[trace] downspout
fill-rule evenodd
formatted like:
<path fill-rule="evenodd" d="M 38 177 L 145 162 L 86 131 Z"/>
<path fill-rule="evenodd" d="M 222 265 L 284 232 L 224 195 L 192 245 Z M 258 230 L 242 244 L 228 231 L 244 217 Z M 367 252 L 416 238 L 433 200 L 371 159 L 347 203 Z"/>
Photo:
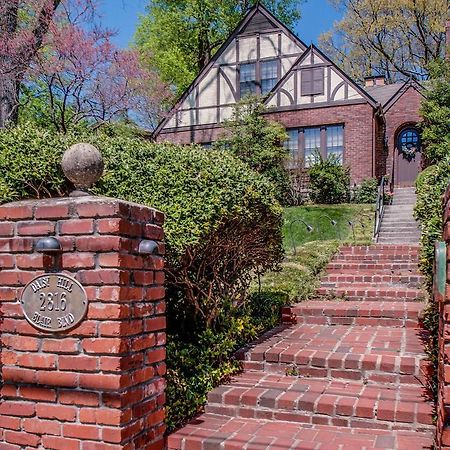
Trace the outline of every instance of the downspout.
<path fill-rule="evenodd" d="M 375 178 L 376 176 L 376 155 L 377 133 L 377 121 L 377 117 L 381 117 L 382 115 L 381 105 L 378 103 L 375 111 L 374 112 L 372 120 L 373 124 L 372 129 L 372 177 Z"/>

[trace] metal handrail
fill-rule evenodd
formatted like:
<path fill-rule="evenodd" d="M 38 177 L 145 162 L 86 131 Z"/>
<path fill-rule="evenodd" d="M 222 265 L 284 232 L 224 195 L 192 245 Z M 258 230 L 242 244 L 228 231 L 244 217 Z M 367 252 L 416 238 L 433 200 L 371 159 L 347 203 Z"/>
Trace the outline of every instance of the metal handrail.
<path fill-rule="evenodd" d="M 380 181 L 379 188 L 378 186 L 378 191 L 376 203 L 376 209 L 375 214 L 374 229 L 373 238 L 374 242 L 377 242 L 384 213 L 385 206 L 384 203 L 385 191 L 386 179 L 384 175 Z"/>

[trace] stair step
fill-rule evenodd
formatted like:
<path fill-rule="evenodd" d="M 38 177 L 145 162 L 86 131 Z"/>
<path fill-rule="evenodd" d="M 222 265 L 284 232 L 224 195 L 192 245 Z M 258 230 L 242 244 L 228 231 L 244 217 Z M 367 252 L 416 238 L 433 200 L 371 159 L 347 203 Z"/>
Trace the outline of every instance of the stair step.
<path fill-rule="evenodd" d="M 410 274 L 404 275 L 381 274 L 367 273 L 361 271 L 351 274 L 329 274 L 321 278 L 321 287 L 334 287 L 341 283 L 359 283 L 363 282 L 366 283 L 391 285 L 403 285 L 409 287 L 418 287 L 422 282 L 424 278 L 420 275 L 414 275 Z"/>
<path fill-rule="evenodd" d="M 168 450 L 244 450 L 301 450 L 314 449 L 319 450 L 342 449 L 361 450 L 384 449 L 411 450 L 431 448 L 433 441 L 432 431 L 390 430 L 372 429 L 314 424 L 310 425 L 289 422 L 285 419 L 276 421 L 248 418 L 240 418 L 211 414 L 203 414 L 184 427 L 168 437 Z M 339 418 L 335 418 L 334 422 L 339 423 Z"/>
<path fill-rule="evenodd" d="M 300 323 L 273 334 L 266 335 L 256 342 L 238 353 L 237 357 L 244 360 L 244 368 L 254 370 L 286 374 L 290 368 L 295 368 L 295 375 L 339 379 L 364 380 L 368 383 L 382 382 L 387 383 L 401 383 L 416 384 L 423 379 L 423 370 L 427 365 L 421 339 L 421 331 L 416 328 L 403 328 L 386 326 L 337 325 L 330 326 L 326 324 Z"/>
<path fill-rule="evenodd" d="M 311 424 L 335 425 L 351 427 L 357 426 L 373 428 L 390 429 L 400 424 L 405 426 L 417 424 L 419 429 L 426 430 L 432 428 L 432 405 L 427 399 L 429 394 L 423 389 L 416 385 L 387 386 L 378 384 L 366 384 L 356 381 L 328 380 L 312 378 L 302 379 L 290 376 L 257 372 L 249 372 L 233 379 L 231 384 L 220 386 L 209 393 L 206 413 L 220 414 L 232 417 L 249 417 L 274 421 L 287 419 L 291 422 Z M 332 421 L 336 419 L 340 419 L 338 423 Z"/>
<path fill-rule="evenodd" d="M 344 274 L 349 273 L 353 274 L 363 272 L 370 274 L 385 274 L 420 275 L 418 267 L 418 263 L 408 262 L 404 262 L 385 264 L 370 262 L 358 262 L 350 261 L 340 262 L 332 261 L 326 268 L 326 272 L 330 274 L 339 273 Z"/>
<path fill-rule="evenodd" d="M 370 325 L 395 327 L 416 327 L 422 314 L 424 304 L 417 302 L 366 302 L 343 301 L 308 301 L 284 308 L 282 313 L 285 321 L 291 323 L 292 319 L 301 324 L 344 325 L 355 325 L 366 326 Z"/>
<path fill-rule="evenodd" d="M 320 287 L 317 291 L 317 295 L 347 298 L 349 300 L 385 300 L 389 299 L 393 300 L 412 301 L 417 301 L 423 298 L 422 292 L 418 289 L 395 286 L 378 286 L 367 283 L 350 284 L 344 283 L 340 283 L 333 287 Z"/>

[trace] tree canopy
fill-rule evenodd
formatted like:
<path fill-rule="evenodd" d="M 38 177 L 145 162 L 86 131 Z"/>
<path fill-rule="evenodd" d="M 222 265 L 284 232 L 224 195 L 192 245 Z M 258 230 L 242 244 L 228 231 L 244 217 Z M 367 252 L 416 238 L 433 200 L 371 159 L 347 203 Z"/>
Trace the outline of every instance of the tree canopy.
<path fill-rule="evenodd" d="M 445 50 L 445 20 L 448 5 L 446 0 L 329 0 L 344 13 L 342 20 L 336 22 L 332 30 L 322 35 L 320 40 L 322 49 L 344 68 L 353 78 L 361 80 L 364 76 L 383 75 L 390 82 L 411 77 L 418 80 L 429 78 L 428 66 L 430 62 L 442 56 Z"/>
<path fill-rule="evenodd" d="M 171 0 L 152 0 L 147 7 L 147 13 L 141 17 L 135 37 L 136 44 L 149 68 L 157 70 L 163 81 L 171 85 L 177 95 L 181 94 L 224 42 L 249 9 L 254 4 L 254 0 L 190 0 L 175 1 Z M 289 26 L 293 26 L 300 18 L 299 6 L 304 0 L 268 0 L 261 2 L 284 23 Z"/>

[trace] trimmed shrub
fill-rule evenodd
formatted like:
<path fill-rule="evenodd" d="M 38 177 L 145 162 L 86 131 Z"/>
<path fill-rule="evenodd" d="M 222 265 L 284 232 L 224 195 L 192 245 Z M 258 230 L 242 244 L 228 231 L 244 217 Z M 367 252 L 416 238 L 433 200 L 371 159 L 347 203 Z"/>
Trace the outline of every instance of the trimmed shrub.
<path fill-rule="evenodd" d="M 348 167 L 344 167 L 338 158 L 331 154 L 326 160 L 318 152 L 315 158 L 315 162 L 309 170 L 310 184 L 310 197 L 313 202 L 321 204 L 335 204 L 348 202 L 350 195 L 350 172 Z"/>
<path fill-rule="evenodd" d="M 431 293 L 433 279 L 433 272 L 434 250 L 435 241 L 441 239 L 443 226 L 442 203 L 442 199 L 448 184 L 450 183 L 450 154 L 438 164 L 429 167 L 422 171 L 419 175 L 416 182 L 417 200 L 414 212 L 416 218 L 420 221 L 421 235 L 420 269 L 425 276 L 428 290 Z"/>
<path fill-rule="evenodd" d="M 244 299 L 247 288 L 255 271 L 262 272 L 275 267 L 282 257 L 282 211 L 276 200 L 273 185 L 227 152 L 207 151 L 195 146 L 185 147 L 166 144 L 153 144 L 140 139 L 117 135 L 113 132 L 85 136 L 67 135 L 63 136 L 24 126 L 0 132 L 0 202 L 30 197 L 34 198 L 66 195 L 70 187 L 65 181 L 59 165 L 63 151 L 70 145 L 82 139 L 99 147 L 105 159 L 105 174 L 93 191 L 98 194 L 111 196 L 152 206 L 165 212 L 167 216 L 165 227 L 167 250 L 168 297 L 172 316 L 177 320 L 177 329 L 185 329 L 188 336 L 193 329 L 212 327 L 220 312 L 224 299 L 232 299 L 238 303 Z"/>
<path fill-rule="evenodd" d="M 363 204 L 375 203 L 377 199 L 378 187 L 378 182 L 376 178 L 369 178 L 362 181 L 360 185 L 356 186 L 353 193 L 354 197 L 353 198 L 354 203 Z"/>

